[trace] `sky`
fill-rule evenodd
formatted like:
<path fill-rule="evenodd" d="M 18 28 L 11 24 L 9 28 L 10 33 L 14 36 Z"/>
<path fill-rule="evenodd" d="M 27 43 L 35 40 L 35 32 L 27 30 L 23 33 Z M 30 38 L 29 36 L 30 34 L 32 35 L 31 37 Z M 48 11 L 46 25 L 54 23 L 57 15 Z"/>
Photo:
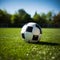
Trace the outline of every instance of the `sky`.
<path fill-rule="evenodd" d="M 0 0 L 0 9 L 7 10 L 7 12 L 13 14 L 19 10 L 19 9 L 23 9 L 32 16 L 33 16 L 35 12 L 39 13 L 39 14 L 43 12 L 45 13 L 49 13 L 47 12 L 52 11 L 54 13 L 58 13 L 60 10 L 60 0 Z"/>

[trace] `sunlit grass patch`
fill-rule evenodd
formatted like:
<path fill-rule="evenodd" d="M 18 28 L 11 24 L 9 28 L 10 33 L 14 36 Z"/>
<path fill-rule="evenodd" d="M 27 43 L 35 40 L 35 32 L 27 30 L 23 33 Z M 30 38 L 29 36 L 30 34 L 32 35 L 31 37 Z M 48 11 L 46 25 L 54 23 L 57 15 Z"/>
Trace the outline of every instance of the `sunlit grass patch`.
<path fill-rule="evenodd" d="M 60 29 L 57 29 L 53 28 L 55 29 L 50 28 L 52 29 L 47 28 L 43 28 L 42 31 L 43 32 L 42 35 L 40 42 L 40 43 L 35 44 L 31 43 L 28 43 L 23 40 L 20 33 L 21 29 L 22 28 L 0 28 L 0 60 L 60 60 L 60 44 L 59 46 L 60 42 Z"/>

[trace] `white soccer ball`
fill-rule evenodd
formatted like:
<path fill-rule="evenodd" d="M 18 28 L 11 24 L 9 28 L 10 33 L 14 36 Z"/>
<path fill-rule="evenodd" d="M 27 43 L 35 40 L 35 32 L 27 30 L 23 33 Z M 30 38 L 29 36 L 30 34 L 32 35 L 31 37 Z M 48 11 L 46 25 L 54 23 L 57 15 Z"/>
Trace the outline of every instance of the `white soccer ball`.
<path fill-rule="evenodd" d="M 28 42 L 38 42 L 40 40 L 42 32 L 41 29 L 41 27 L 36 23 L 31 22 L 26 24 L 22 27 L 21 34 L 23 39 Z"/>

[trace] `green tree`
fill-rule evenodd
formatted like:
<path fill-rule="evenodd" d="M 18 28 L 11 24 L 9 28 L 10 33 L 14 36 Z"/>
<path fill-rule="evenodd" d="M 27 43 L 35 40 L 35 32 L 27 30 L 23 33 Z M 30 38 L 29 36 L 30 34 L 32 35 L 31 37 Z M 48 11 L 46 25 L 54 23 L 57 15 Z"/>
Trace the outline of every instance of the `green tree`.
<path fill-rule="evenodd" d="M 44 20 L 47 20 L 47 15 L 44 13 L 42 13 L 41 16 Z"/>
<path fill-rule="evenodd" d="M 10 24 L 11 20 L 10 17 L 11 19 L 11 14 L 7 13 L 7 11 L 3 10 L 0 9 L 0 25 L 3 26 L 8 26 Z"/>
<path fill-rule="evenodd" d="M 31 16 L 28 14 L 24 14 L 22 17 L 22 19 L 25 23 L 30 22 L 31 22 Z"/>
<path fill-rule="evenodd" d="M 60 27 L 60 11 L 58 14 L 53 17 L 53 22 L 55 26 L 56 27 Z"/>
<path fill-rule="evenodd" d="M 38 22 L 37 23 L 39 22 L 41 18 L 39 14 L 38 15 L 36 11 L 33 17 L 34 22 Z"/>
<path fill-rule="evenodd" d="M 52 17 L 53 19 L 52 12 L 50 10 L 46 15 L 47 25 L 48 23 L 47 27 L 52 27 L 53 20 Z"/>
<path fill-rule="evenodd" d="M 33 17 L 34 22 L 38 23 L 39 24 L 43 27 L 47 26 L 46 25 L 46 20 L 43 18 L 38 14 L 37 13 L 36 11 L 35 14 Z"/>
<path fill-rule="evenodd" d="M 53 12 L 49 11 L 46 16 L 47 16 L 47 20 L 51 21 L 52 19 L 52 13 Z"/>
<path fill-rule="evenodd" d="M 21 26 L 25 24 L 26 23 L 31 21 L 31 16 L 26 12 L 24 11 L 26 10 L 20 9 L 19 9 L 17 13 L 15 13 L 13 17 L 14 21 L 13 19 L 15 25 Z"/>

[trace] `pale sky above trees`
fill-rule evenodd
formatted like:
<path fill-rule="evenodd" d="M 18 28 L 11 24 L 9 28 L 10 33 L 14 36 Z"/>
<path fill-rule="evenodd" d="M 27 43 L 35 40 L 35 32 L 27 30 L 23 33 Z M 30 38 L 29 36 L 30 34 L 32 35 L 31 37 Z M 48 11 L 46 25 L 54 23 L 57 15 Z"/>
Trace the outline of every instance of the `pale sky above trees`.
<path fill-rule="evenodd" d="M 43 13 L 41 12 L 48 13 L 50 11 L 52 11 L 54 13 L 58 13 L 60 10 L 60 0 L 0 0 L 0 9 L 4 9 L 8 11 L 8 12 L 12 14 L 18 11 L 18 9 L 23 9 L 28 13 L 33 16 L 36 11 L 38 12 L 36 13 Z"/>

